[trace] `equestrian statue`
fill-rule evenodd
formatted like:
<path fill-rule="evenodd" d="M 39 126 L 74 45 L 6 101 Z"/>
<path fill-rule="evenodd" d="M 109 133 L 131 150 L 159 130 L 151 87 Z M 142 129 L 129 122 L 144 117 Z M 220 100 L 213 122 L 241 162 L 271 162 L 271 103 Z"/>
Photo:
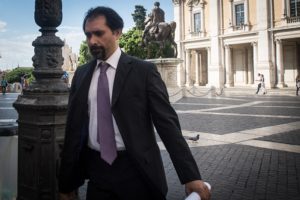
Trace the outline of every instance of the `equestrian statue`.
<path fill-rule="evenodd" d="M 148 52 L 148 59 L 150 55 L 149 46 L 151 43 L 155 43 L 159 45 L 159 50 L 157 53 L 158 56 L 161 57 L 163 56 L 163 50 L 165 46 L 167 43 L 165 42 L 170 42 L 173 48 L 174 52 L 174 57 L 177 57 L 177 45 L 174 40 L 175 31 L 176 27 L 176 22 L 172 21 L 173 22 L 167 23 L 165 21 L 165 14 L 163 10 L 159 7 L 160 3 L 155 1 L 154 6 L 155 6 L 152 10 L 152 11 L 146 18 L 144 22 L 145 26 L 142 37 L 142 46 L 146 47 Z"/>

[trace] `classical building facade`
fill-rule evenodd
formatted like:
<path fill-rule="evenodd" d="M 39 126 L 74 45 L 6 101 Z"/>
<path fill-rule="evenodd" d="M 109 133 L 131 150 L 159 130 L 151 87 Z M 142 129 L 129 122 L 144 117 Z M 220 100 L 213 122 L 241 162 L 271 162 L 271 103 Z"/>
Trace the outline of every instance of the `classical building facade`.
<path fill-rule="evenodd" d="M 78 58 L 76 54 L 72 52 L 72 48 L 67 44 L 65 40 L 64 41 L 64 46 L 62 48 L 62 55 L 64 60 L 63 65 L 62 67 L 64 71 L 73 72 L 75 71 L 78 65 Z"/>
<path fill-rule="evenodd" d="M 78 64 L 78 57 L 74 52 L 73 54 L 72 49 L 66 42 L 66 40 L 64 40 L 64 46 L 62 47 L 63 65 L 62 67 L 63 71 L 66 71 L 68 75 L 68 80 L 67 78 L 69 85 L 70 85 L 74 75 L 76 68 L 77 70 Z"/>
<path fill-rule="evenodd" d="M 295 87 L 295 79 L 300 70 L 300 0 L 173 0 L 174 8 L 174 17 L 177 25 L 175 36 L 175 40 L 178 46 L 179 53 L 178 57 L 185 61 L 177 69 L 177 75 L 178 85 L 194 86 L 236 87 L 240 87 L 254 86 L 257 73 L 262 73 L 265 77 L 266 86 L 269 88 L 282 87 Z"/>

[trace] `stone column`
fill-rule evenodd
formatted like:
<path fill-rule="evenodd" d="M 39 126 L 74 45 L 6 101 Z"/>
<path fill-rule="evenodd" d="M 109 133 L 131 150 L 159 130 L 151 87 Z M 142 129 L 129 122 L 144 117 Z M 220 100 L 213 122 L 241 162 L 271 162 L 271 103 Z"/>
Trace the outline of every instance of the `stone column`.
<path fill-rule="evenodd" d="M 177 57 L 182 59 L 184 58 L 184 54 L 183 47 L 181 43 L 182 38 L 184 34 L 183 33 L 184 26 L 183 23 L 182 4 L 182 0 L 173 0 L 174 8 L 174 20 L 176 23 L 177 28 L 175 30 L 175 36 L 174 41 L 175 41 L 177 45 L 177 49 L 178 53 L 177 52 Z M 184 74 L 184 70 L 183 63 L 181 63 L 177 65 L 177 85 L 180 87 L 184 84 L 183 79 L 184 79 L 183 72 Z"/>
<path fill-rule="evenodd" d="M 233 22 L 235 22 L 233 10 L 234 10 L 233 7 L 233 0 L 228 0 L 230 4 L 230 8 L 229 13 L 230 11 L 230 17 L 231 27 L 235 26 L 235 23 Z"/>
<path fill-rule="evenodd" d="M 189 86 L 190 86 L 191 83 L 190 78 L 190 69 L 191 65 L 190 67 L 191 63 L 191 51 L 190 49 L 186 49 L 186 65 L 185 63 L 186 71 L 186 84 L 184 85 Z"/>
<path fill-rule="evenodd" d="M 58 191 L 56 178 L 58 173 L 59 165 L 59 152 L 63 141 L 65 128 L 68 99 L 68 91 L 67 84 L 60 79 L 63 74 L 62 66 L 63 64 L 62 51 L 63 41 L 56 36 L 55 33 L 62 20 L 62 4 L 61 0 L 35 0 L 35 12 L 34 14 L 36 23 L 41 27 L 40 31 L 42 35 L 38 37 L 33 43 L 35 55 L 32 57 L 34 69 L 33 73 L 36 80 L 27 88 L 23 90 L 23 94 L 19 96 L 15 103 L 13 104 L 19 115 L 18 118 L 18 195 L 17 199 L 22 200 L 58 200 L 57 191 Z"/>
<path fill-rule="evenodd" d="M 211 48 L 209 47 L 205 48 L 207 49 L 207 59 L 208 67 L 211 63 Z"/>
<path fill-rule="evenodd" d="M 205 20 L 204 7 L 204 3 L 202 0 L 200 3 L 201 20 L 200 23 L 200 31 L 201 37 L 204 37 L 205 36 L 204 32 L 205 34 L 205 26 L 204 28 L 205 24 Z"/>
<path fill-rule="evenodd" d="M 278 76 L 278 87 L 284 87 L 285 83 L 284 85 L 284 72 L 283 59 L 282 42 L 281 40 L 277 39 L 276 42 L 276 64 Z"/>
<path fill-rule="evenodd" d="M 247 58 L 248 68 L 248 84 L 253 84 L 254 82 L 254 76 L 253 61 L 253 51 L 249 45 L 247 49 L 248 55 L 248 60 Z"/>
<path fill-rule="evenodd" d="M 199 50 L 195 50 L 195 65 L 196 63 L 195 68 L 196 66 L 195 71 L 196 74 L 195 79 L 196 79 L 194 85 L 195 86 L 199 86 L 199 70 L 201 74 L 201 70 L 198 69 L 201 67 L 201 56 Z M 199 63 L 200 61 L 200 65 Z"/>
<path fill-rule="evenodd" d="M 249 18 L 248 20 L 249 16 L 249 11 L 248 7 L 249 9 L 249 4 L 248 0 L 245 0 L 244 3 L 244 16 L 245 16 L 244 20 L 244 24 L 249 25 Z"/>
<path fill-rule="evenodd" d="M 228 87 L 233 87 L 233 81 L 232 64 L 232 60 L 231 49 L 229 45 L 225 45 L 225 57 L 226 77 L 225 85 Z"/>
<path fill-rule="evenodd" d="M 208 78 L 208 86 L 214 86 L 218 88 L 223 84 L 220 80 L 221 80 L 224 75 L 222 72 L 221 51 L 221 42 L 219 37 L 220 33 L 220 23 L 221 19 L 220 14 L 220 1 L 218 0 L 210 0 L 209 3 L 210 3 L 209 7 L 210 9 L 209 13 L 210 33 L 210 42 L 211 52 L 213 52 L 213 58 L 209 61 L 211 61 L 209 67 L 208 66 L 209 71 Z"/>
<path fill-rule="evenodd" d="M 193 25 L 193 13 L 192 12 L 193 8 L 192 3 L 189 7 L 190 17 L 190 33 L 194 32 L 194 31 L 193 28 L 194 30 Z"/>
<path fill-rule="evenodd" d="M 281 0 L 282 2 L 282 13 L 281 18 L 282 20 L 286 18 L 287 17 L 287 13 L 286 0 Z"/>
<path fill-rule="evenodd" d="M 257 42 L 253 42 L 252 44 L 253 50 L 253 66 L 254 80 L 256 79 L 258 73 L 257 70 L 257 55 L 258 53 Z"/>
<path fill-rule="evenodd" d="M 245 79 L 245 84 L 248 84 L 248 50 L 246 46 L 244 49 L 244 61 L 245 71 L 244 75 Z"/>
<path fill-rule="evenodd" d="M 198 53 L 199 53 L 199 81 L 202 86 L 204 83 L 204 71 L 203 73 L 204 69 L 203 56 L 203 52 L 202 54 L 200 50 Z"/>
<path fill-rule="evenodd" d="M 174 20 L 176 23 L 177 28 L 175 30 L 175 37 L 174 39 L 177 44 L 177 49 L 179 50 L 178 55 L 179 58 L 181 55 L 181 53 L 180 48 L 181 50 L 180 42 L 182 35 L 182 20 L 183 16 L 181 10 L 181 1 L 179 0 L 173 0 L 174 6 Z"/>
<path fill-rule="evenodd" d="M 265 84 L 267 88 L 269 88 L 267 87 L 273 88 L 275 83 L 274 78 L 276 78 L 272 76 L 272 71 L 274 70 L 274 66 L 272 60 L 272 50 L 271 45 L 273 42 L 271 35 L 272 34 L 269 30 L 270 26 L 269 20 L 270 22 L 270 8 L 269 1 L 264 1 L 258 0 L 256 1 L 257 7 L 256 5 L 257 11 L 257 24 L 258 34 L 257 36 L 258 40 L 257 44 L 258 48 L 257 61 L 257 70 L 264 75 L 265 79 Z"/>

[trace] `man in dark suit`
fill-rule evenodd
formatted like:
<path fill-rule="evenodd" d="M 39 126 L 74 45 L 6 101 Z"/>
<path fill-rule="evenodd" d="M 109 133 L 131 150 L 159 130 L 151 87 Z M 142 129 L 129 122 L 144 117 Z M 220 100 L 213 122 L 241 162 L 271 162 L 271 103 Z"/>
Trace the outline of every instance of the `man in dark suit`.
<path fill-rule="evenodd" d="M 122 52 L 117 44 L 122 32 L 123 20 L 115 11 L 106 7 L 99 7 L 88 10 L 83 23 L 83 27 L 90 50 L 95 59 L 89 63 L 77 68 L 72 83 L 69 100 L 69 105 L 64 145 L 62 155 L 59 179 L 60 200 L 74 199 L 76 189 L 83 184 L 85 179 L 89 179 L 87 191 L 87 200 L 110 199 L 115 200 L 162 200 L 166 198 L 167 185 L 159 148 L 155 138 L 154 125 L 169 153 L 180 180 L 185 186 L 188 194 L 194 191 L 199 193 L 202 199 L 206 200 L 210 199 L 210 192 L 201 179 L 196 163 L 185 140 L 182 135 L 178 118 L 174 110 L 170 105 L 166 88 L 154 64 L 129 56 Z"/>

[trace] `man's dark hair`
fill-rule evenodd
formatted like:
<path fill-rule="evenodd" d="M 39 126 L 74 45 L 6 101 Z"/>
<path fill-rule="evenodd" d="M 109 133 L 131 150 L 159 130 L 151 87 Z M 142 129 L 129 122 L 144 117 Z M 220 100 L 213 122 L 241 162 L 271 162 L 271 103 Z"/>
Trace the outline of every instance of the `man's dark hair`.
<path fill-rule="evenodd" d="M 85 25 L 87 20 L 95 18 L 99 16 L 104 16 L 106 19 L 106 25 L 113 31 L 120 29 L 123 29 L 124 24 L 123 20 L 117 12 L 112 9 L 108 7 L 99 6 L 99 7 L 92 8 L 88 10 L 84 19 L 83 24 L 83 29 L 85 32 Z"/>

